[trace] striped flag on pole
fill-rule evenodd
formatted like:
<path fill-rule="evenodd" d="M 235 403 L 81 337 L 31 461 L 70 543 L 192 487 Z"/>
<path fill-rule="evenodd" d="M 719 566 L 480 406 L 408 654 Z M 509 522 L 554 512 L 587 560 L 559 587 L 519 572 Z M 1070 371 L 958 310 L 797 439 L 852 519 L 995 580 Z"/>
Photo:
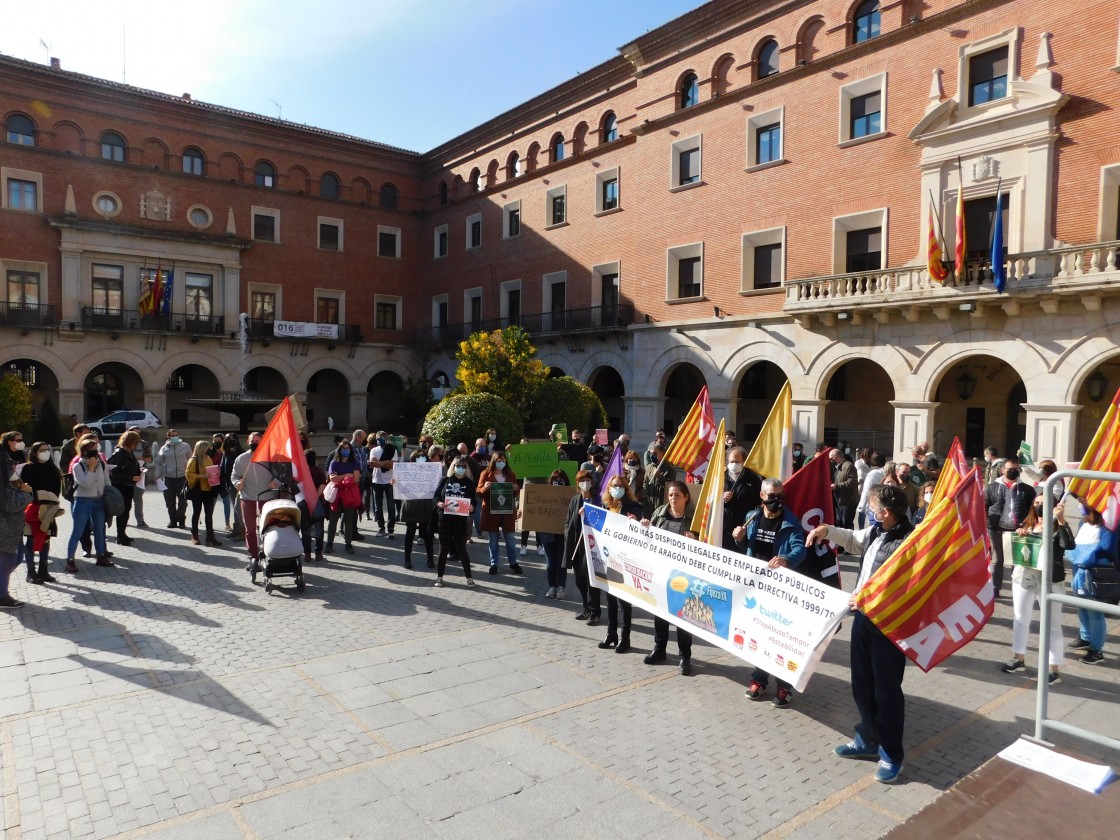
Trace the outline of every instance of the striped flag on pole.
<path fill-rule="evenodd" d="M 989 566 L 989 548 L 979 468 L 972 468 L 950 496 L 934 504 L 922 522 L 856 594 L 856 605 L 871 622 L 924 671 L 928 671 L 974 638 L 994 612 L 994 603 Z"/>
<path fill-rule="evenodd" d="M 967 245 L 966 240 L 965 211 L 963 191 L 963 171 L 958 157 L 959 180 L 958 185 L 958 192 L 956 206 L 955 231 L 956 236 L 955 249 L 955 270 L 958 281 L 965 276 L 966 266 Z"/>
<path fill-rule="evenodd" d="M 929 206 L 928 223 L 928 254 L 927 261 L 930 277 L 937 282 L 944 282 L 949 273 L 943 262 L 943 252 L 934 226 L 933 207 L 932 202 Z"/>
<path fill-rule="evenodd" d="M 724 493 L 724 478 L 726 467 L 726 450 L 721 446 L 715 446 L 707 467 L 690 530 L 696 532 L 700 541 L 713 545 L 722 546 L 723 533 Z M 725 435 L 725 421 L 721 419 L 716 440 L 723 440 Z"/>
<path fill-rule="evenodd" d="M 1109 405 L 1095 435 L 1079 465 L 1079 469 L 1111 472 L 1120 472 L 1120 390 Z M 1067 491 L 1077 496 L 1089 507 L 1101 513 L 1107 527 L 1111 530 L 1116 529 L 1120 515 L 1120 484 L 1077 477 L 1070 480 Z"/>
<path fill-rule="evenodd" d="M 933 491 L 933 496 L 928 506 L 931 509 L 938 502 L 954 493 L 964 476 L 968 472 L 967 461 L 958 437 L 955 436 L 944 465 L 939 475 Z"/>
<path fill-rule="evenodd" d="M 702 477 L 716 441 L 715 433 L 716 429 L 707 386 L 705 385 L 674 436 L 665 458 L 670 463 L 683 469 L 693 476 Z"/>

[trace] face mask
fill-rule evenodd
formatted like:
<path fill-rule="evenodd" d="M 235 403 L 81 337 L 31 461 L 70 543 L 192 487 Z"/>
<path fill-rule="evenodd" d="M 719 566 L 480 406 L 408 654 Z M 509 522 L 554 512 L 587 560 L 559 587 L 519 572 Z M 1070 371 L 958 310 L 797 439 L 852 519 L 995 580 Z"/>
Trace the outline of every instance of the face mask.
<path fill-rule="evenodd" d="M 37 458 L 39 462 L 44 463 L 50 460 L 51 454 L 48 450 L 42 450 L 37 454 Z"/>
<path fill-rule="evenodd" d="M 1085 518 L 1089 516 L 1089 509 L 1085 504 L 1080 504 L 1079 507 L 1081 517 Z"/>
<path fill-rule="evenodd" d="M 478 447 L 478 453 L 482 455 L 486 455 L 488 452 L 488 448 L 484 445 Z"/>
<path fill-rule="evenodd" d="M 792 451 L 795 456 L 800 456 L 802 453 L 802 449 L 798 448 L 796 448 Z"/>
<path fill-rule="evenodd" d="M 554 486 L 565 486 L 564 482 L 562 481 L 557 480 L 552 482 L 553 487 Z"/>
<path fill-rule="evenodd" d="M 25 441 L 16 441 L 15 444 L 15 451 L 23 451 L 25 448 Z"/>
<path fill-rule="evenodd" d="M 419 456 L 415 459 L 417 463 L 423 463 L 427 461 L 427 457 L 425 456 Z"/>
<path fill-rule="evenodd" d="M 1033 509 L 1036 516 L 1041 517 L 1043 514 L 1043 507 L 1039 506 L 1033 507 Z"/>
<path fill-rule="evenodd" d="M 97 455 L 97 449 L 92 449 L 90 450 L 85 450 L 82 452 L 82 456 L 85 460 L 93 457 Z"/>
<path fill-rule="evenodd" d="M 626 466 L 627 470 L 632 471 L 637 471 L 638 467 L 639 466 L 637 462 L 627 462 Z"/>
<path fill-rule="evenodd" d="M 619 445 L 620 450 L 624 453 L 628 451 L 628 442 L 620 442 Z"/>
<path fill-rule="evenodd" d="M 488 440 L 493 443 L 496 439 L 496 435 L 494 434 L 488 434 Z"/>
<path fill-rule="evenodd" d="M 494 463 L 497 470 L 503 470 L 506 466 L 506 462 L 503 460 L 499 460 Z"/>
<path fill-rule="evenodd" d="M 1005 474 L 1009 480 L 1017 480 L 1020 476 L 1020 470 L 1016 468 L 1012 468 L 1007 470 Z"/>
<path fill-rule="evenodd" d="M 456 467 L 454 471 L 456 476 L 457 477 L 462 478 L 466 473 L 466 467 Z"/>
<path fill-rule="evenodd" d="M 883 518 L 885 514 L 882 510 L 878 512 L 873 512 L 872 517 L 875 522 L 882 524 L 884 520 Z"/>
<path fill-rule="evenodd" d="M 383 446 L 386 444 L 386 439 L 383 437 L 378 437 L 377 440 L 378 445 Z"/>
<path fill-rule="evenodd" d="M 782 499 L 769 499 L 762 502 L 768 511 L 775 512 L 781 509 L 783 504 Z"/>
<path fill-rule="evenodd" d="M 169 443 L 176 445 L 181 442 L 181 438 L 177 436 L 172 436 L 174 437 L 169 438 Z"/>
<path fill-rule="evenodd" d="M 257 447 L 259 442 L 255 441 L 250 443 L 248 447 L 250 451 L 254 451 Z"/>
<path fill-rule="evenodd" d="M 849 447 L 845 447 L 843 450 L 844 454 L 846 455 L 850 454 L 850 449 Z"/>
<path fill-rule="evenodd" d="M 617 486 L 612 486 L 609 490 L 610 496 L 614 499 L 620 499 L 625 496 L 626 490 L 625 488 Z"/>
<path fill-rule="evenodd" d="M 348 458 L 350 454 L 350 450 L 348 449 L 341 449 L 340 452 L 340 456 L 344 458 Z"/>
<path fill-rule="evenodd" d="M 659 464 L 660 458 L 656 455 L 652 455 L 650 458 L 650 462 L 654 465 L 655 465 Z"/>
<path fill-rule="evenodd" d="M 924 500 L 927 505 L 931 503 L 933 497 L 933 493 L 926 493 L 924 496 Z"/>
<path fill-rule="evenodd" d="M 592 483 L 588 481 L 583 481 L 578 484 L 579 489 L 584 492 L 590 492 L 592 485 Z"/>
<path fill-rule="evenodd" d="M 736 478 L 740 475 L 743 469 L 743 465 L 737 462 L 730 462 L 727 466 L 727 471 L 731 477 Z"/>

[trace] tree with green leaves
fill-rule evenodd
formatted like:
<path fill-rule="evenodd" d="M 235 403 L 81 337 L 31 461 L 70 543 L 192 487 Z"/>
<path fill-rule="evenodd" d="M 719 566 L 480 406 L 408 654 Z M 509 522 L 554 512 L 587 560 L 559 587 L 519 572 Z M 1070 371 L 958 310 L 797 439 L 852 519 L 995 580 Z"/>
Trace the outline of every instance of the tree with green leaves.
<path fill-rule="evenodd" d="M 457 374 L 460 384 L 460 392 L 467 395 L 480 394 L 492 394 L 502 398 L 523 415 L 527 415 L 536 393 L 548 377 L 549 369 L 536 356 L 536 349 L 531 343 L 527 334 L 522 328 L 514 326 L 499 330 L 475 333 L 461 343 L 457 356 L 459 363 Z"/>
<path fill-rule="evenodd" d="M 607 427 L 606 412 L 597 394 L 588 386 L 569 376 L 547 379 L 538 390 L 533 400 L 526 427 L 527 434 L 534 437 L 547 437 L 553 424 L 564 423 L 569 430 L 574 429 L 590 430 Z"/>
<path fill-rule="evenodd" d="M 0 432 L 15 430 L 21 431 L 27 428 L 32 416 L 32 400 L 30 391 L 22 379 L 17 375 L 10 373 L 0 377 Z"/>
<path fill-rule="evenodd" d="M 422 433 L 431 435 L 435 441 L 449 447 L 453 447 L 462 442 L 472 449 L 475 441 L 489 427 L 496 428 L 500 441 L 517 442 L 523 437 L 523 428 L 521 416 L 510 404 L 497 395 L 484 393 L 449 395 L 431 409 L 424 421 Z"/>

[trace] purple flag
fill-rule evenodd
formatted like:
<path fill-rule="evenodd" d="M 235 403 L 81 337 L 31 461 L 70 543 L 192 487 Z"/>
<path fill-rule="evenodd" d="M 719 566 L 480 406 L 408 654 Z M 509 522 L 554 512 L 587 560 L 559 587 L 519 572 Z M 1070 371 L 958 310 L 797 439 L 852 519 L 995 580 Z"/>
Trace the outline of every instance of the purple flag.
<path fill-rule="evenodd" d="M 606 508 L 607 502 L 607 487 L 611 478 L 615 476 L 619 476 L 623 475 L 622 459 L 622 451 L 621 447 L 616 445 L 611 458 L 600 481 L 599 488 L 599 496 L 601 504 Z"/>

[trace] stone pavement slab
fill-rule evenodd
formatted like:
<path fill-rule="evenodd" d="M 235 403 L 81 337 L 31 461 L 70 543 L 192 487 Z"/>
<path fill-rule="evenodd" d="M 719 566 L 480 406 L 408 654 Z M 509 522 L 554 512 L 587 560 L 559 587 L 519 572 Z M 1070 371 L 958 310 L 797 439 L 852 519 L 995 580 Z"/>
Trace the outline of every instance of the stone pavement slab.
<path fill-rule="evenodd" d="M 401 543 L 367 535 L 354 552 L 308 566 L 305 593 L 285 587 L 270 596 L 245 573 L 243 547 L 191 547 L 186 532 L 166 529 L 166 514 L 153 496 L 133 547 L 117 547 L 117 568 L 89 566 L 49 587 L 29 587 L 12 578 L 24 609 L 0 614 L 0 779 L 3 783 L 2 840 L 85 837 L 219 838 L 564 837 L 622 832 L 627 837 L 877 837 L 913 815 L 1024 732 L 1032 731 L 1035 695 L 1032 675 L 1000 673 L 1010 642 L 1010 604 L 1001 601 L 982 636 L 931 674 L 907 671 L 907 760 L 902 783 L 888 788 L 871 780 L 872 764 L 834 759 L 831 747 L 849 738 L 854 716 L 847 671 L 848 627 L 842 627 L 807 691 L 782 710 L 743 698 L 747 666 L 718 650 L 697 646 L 692 678 L 678 676 L 672 652 L 666 666 L 645 667 L 652 623 L 635 610 L 634 651 L 623 655 L 595 647 L 606 631 L 574 621 L 575 602 L 544 599 L 543 559 L 531 551 L 523 556 L 524 577 L 481 575 L 475 591 L 450 572 L 447 587 L 435 589 L 430 569 L 404 570 Z M 1118 719 L 1120 669 L 1112 654 L 1102 666 L 1069 660 L 1050 702 L 1053 716 L 1088 725 Z M 470 545 L 476 568 L 485 570 L 485 546 Z M 1111 624 L 1107 652 L 1117 650 L 1117 625 Z M 1073 639 L 1074 617 L 1066 614 L 1067 638 Z"/>

